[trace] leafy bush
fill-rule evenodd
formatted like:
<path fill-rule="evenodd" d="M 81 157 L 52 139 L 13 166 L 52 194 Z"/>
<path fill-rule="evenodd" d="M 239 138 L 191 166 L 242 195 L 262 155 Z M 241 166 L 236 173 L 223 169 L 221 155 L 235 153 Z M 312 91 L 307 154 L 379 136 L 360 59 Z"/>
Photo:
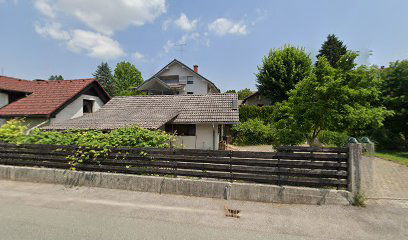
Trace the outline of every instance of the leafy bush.
<path fill-rule="evenodd" d="M 21 120 L 13 119 L 8 121 L 1 127 L 0 128 L 0 142 L 14 143 L 15 144 L 23 143 L 25 139 L 25 135 L 24 134 L 27 129 L 27 127 L 23 124 Z"/>
<path fill-rule="evenodd" d="M 265 124 L 261 119 L 258 118 L 254 119 L 250 119 L 247 121 L 234 126 L 232 129 L 234 134 L 234 144 L 241 145 L 251 145 L 268 144 L 272 143 L 273 137 L 273 130 L 270 124 Z"/>
<path fill-rule="evenodd" d="M 247 105 L 242 105 L 239 110 L 240 120 L 241 122 L 245 122 L 251 119 L 259 118 L 260 119 L 265 123 L 271 123 L 272 121 L 273 106 L 263 106 L 263 107 Z"/>
<path fill-rule="evenodd" d="M 0 128 L 0 142 L 4 142 L 18 144 L 43 144 L 66 145 L 74 145 L 86 147 L 97 147 L 101 148 L 106 147 L 145 147 L 168 148 L 173 140 L 173 136 L 161 131 L 153 131 L 141 128 L 137 126 L 113 130 L 109 132 L 104 132 L 97 130 L 71 130 L 59 132 L 57 131 L 42 131 L 38 129 L 34 129 L 30 134 L 26 135 L 24 134 L 27 129 L 21 120 L 10 120 Z"/>
<path fill-rule="evenodd" d="M 348 135 L 347 133 L 343 133 L 330 131 L 323 131 L 319 134 L 318 138 L 321 143 L 327 145 L 333 145 L 337 147 L 343 147 L 347 145 L 349 136 Z"/>

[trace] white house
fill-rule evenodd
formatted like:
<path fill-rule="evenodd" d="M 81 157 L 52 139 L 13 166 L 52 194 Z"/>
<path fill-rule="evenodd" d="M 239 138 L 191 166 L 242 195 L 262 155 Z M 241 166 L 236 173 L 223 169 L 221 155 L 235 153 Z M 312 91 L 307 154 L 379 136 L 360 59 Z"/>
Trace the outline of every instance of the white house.
<path fill-rule="evenodd" d="M 210 149 L 217 150 L 221 139 L 223 135 L 223 130 L 225 125 L 235 124 L 239 122 L 239 114 L 236 94 L 211 94 L 207 95 L 155 95 L 123 97 L 115 97 L 98 111 L 78 118 L 53 124 L 43 129 L 54 130 L 79 129 L 92 129 L 109 130 L 136 125 L 150 129 L 158 129 L 173 133 L 178 137 L 176 143 L 179 147 L 191 149 Z"/>
<path fill-rule="evenodd" d="M 4 76 L 0 76 L 0 126 L 4 124 L 8 119 L 15 118 L 24 118 L 29 128 L 33 127 L 42 126 L 67 120 L 79 117 L 85 114 L 94 112 L 100 109 L 106 103 L 110 100 L 110 97 L 105 91 L 99 83 L 94 79 L 62 80 L 54 80 L 50 81 L 38 80 L 23 80 Z"/>
<path fill-rule="evenodd" d="M 220 90 L 216 87 L 214 83 L 209 80 L 201 75 L 198 70 L 198 66 L 194 64 L 194 69 L 192 69 L 178 60 L 174 59 L 157 73 L 147 80 L 141 85 L 135 89 L 140 91 L 144 91 L 150 95 L 202 95 L 207 94 L 220 93 Z"/>

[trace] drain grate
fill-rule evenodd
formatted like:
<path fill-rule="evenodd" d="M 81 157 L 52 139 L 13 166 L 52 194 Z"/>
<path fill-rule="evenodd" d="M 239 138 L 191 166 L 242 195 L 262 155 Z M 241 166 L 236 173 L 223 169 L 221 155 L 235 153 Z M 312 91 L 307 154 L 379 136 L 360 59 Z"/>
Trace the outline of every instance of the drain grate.
<path fill-rule="evenodd" d="M 226 206 L 224 207 L 225 209 L 225 216 L 227 217 L 240 218 L 239 214 L 240 212 L 240 210 L 232 209 L 231 209 Z"/>

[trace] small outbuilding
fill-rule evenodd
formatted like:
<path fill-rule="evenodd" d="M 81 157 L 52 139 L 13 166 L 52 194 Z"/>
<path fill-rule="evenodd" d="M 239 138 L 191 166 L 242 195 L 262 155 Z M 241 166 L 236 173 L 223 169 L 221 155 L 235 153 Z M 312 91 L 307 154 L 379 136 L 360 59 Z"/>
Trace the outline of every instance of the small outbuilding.
<path fill-rule="evenodd" d="M 271 99 L 267 98 L 259 93 L 260 92 L 256 92 L 247 97 L 242 101 L 242 105 L 247 105 L 260 106 L 271 106 L 272 104 L 272 103 Z"/>
<path fill-rule="evenodd" d="M 158 129 L 175 134 L 177 140 L 176 144 L 182 148 L 193 149 L 206 149 L 217 150 L 224 134 L 224 126 L 239 123 L 238 99 L 236 94 L 210 94 L 208 95 L 157 95 L 141 96 L 115 97 L 104 106 L 97 112 L 74 119 L 58 123 L 52 124 L 44 129 L 51 130 L 84 129 L 110 130 L 135 125 L 149 129 Z"/>

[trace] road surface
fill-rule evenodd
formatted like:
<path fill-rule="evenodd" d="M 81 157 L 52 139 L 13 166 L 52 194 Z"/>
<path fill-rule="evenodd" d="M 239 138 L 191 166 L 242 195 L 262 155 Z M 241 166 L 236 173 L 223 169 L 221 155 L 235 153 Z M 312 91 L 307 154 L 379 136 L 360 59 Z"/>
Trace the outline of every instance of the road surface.
<path fill-rule="evenodd" d="M 345 206 L 320 206 L 269 204 L 168 195 L 164 195 L 117 190 L 67 186 L 24 182 L 0 181 L 0 240 L 19 240 L 32 239 L 51 240 L 78 239 L 82 240 L 93 239 L 101 240 L 126 239 L 235 239 L 325 239 L 408 239 L 408 203 L 397 203 L 381 205 L 374 204 L 364 208 Z M 239 218 L 225 217 L 225 207 L 240 211 Z"/>

